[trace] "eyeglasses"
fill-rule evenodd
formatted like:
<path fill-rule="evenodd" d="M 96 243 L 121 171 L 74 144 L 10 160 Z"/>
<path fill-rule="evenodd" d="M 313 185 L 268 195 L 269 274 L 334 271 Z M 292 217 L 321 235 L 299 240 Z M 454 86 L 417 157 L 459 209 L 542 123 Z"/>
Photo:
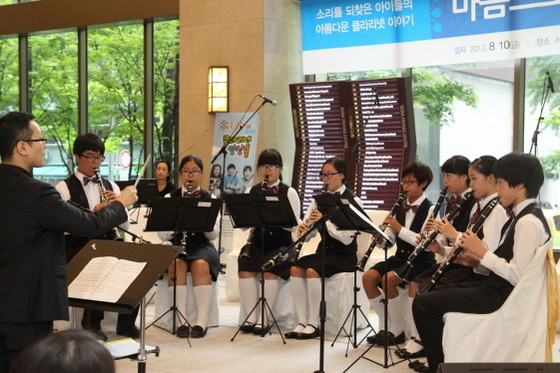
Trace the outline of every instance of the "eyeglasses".
<path fill-rule="evenodd" d="M 80 155 L 80 157 L 85 158 L 87 159 L 89 163 L 102 162 L 107 158 L 104 156 L 92 156 Z"/>
<path fill-rule="evenodd" d="M 400 183 L 400 185 L 412 185 L 414 183 L 418 182 L 418 180 L 401 180 Z"/>
<path fill-rule="evenodd" d="M 322 178 L 326 178 L 330 179 L 331 178 L 335 175 L 340 174 L 340 172 L 335 172 L 337 173 L 321 173 L 318 175 Z"/>
<path fill-rule="evenodd" d="M 201 170 L 181 170 L 181 174 L 185 175 L 189 175 L 198 176 L 201 172 Z"/>
<path fill-rule="evenodd" d="M 44 142 L 42 143 L 46 144 L 48 140 L 45 138 L 42 138 L 38 139 L 33 139 L 23 140 L 21 141 L 28 142 Z"/>
<path fill-rule="evenodd" d="M 265 170 L 274 170 L 279 166 L 275 165 L 265 165 L 267 164 L 258 166 L 260 168 L 258 169 Z"/>

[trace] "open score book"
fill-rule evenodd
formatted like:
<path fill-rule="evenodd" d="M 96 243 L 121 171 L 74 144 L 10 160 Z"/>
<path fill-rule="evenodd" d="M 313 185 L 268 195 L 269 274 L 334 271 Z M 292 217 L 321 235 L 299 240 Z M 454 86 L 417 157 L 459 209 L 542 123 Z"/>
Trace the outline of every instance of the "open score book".
<path fill-rule="evenodd" d="M 95 257 L 89 262 L 72 282 L 69 286 L 68 292 L 70 298 L 74 298 L 97 301 L 116 303 L 124 293 L 146 266 L 146 262 L 136 262 L 109 256 Z"/>

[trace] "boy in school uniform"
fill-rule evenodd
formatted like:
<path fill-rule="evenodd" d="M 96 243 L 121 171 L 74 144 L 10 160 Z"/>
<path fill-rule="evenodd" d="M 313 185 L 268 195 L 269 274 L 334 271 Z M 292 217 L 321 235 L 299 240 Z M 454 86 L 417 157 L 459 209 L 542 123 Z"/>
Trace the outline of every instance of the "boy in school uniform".
<path fill-rule="evenodd" d="M 541 210 L 536 208 L 535 200 L 544 181 L 543 169 L 538 159 L 531 154 L 511 153 L 499 159 L 492 169 L 497 181 L 497 188 L 500 201 L 504 206 L 513 206 L 513 214 L 502 228 L 501 239 L 497 249 L 493 252 L 487 249 L 480 239 L 471 230 L 464 233 L 459 244 L 464 250 L 462 256 L 471 255 L 480 260 L 480 264 L 491 271 L 479 287 L 453 288 L 420 294 L 414 299 L 413 312 L 415 322 L 426 352 L 430 372 L 435 373 L 440 363 L 444 361 L 442 342 L 443 328 L 443 315 L 448 312 L 456 312 L 484 314 L 493 312 L 500 308 L 520 279 L 522 274 L 531 261 L 538 247 L 550 240 L 550 231 Z"/>

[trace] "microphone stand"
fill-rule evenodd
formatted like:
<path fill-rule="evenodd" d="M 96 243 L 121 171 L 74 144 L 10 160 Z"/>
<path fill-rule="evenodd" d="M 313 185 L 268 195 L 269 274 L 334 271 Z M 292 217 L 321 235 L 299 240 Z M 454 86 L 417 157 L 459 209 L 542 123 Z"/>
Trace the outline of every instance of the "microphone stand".
<path fill-rule="evenodd" d="M 221 154 L 223 156 L 222 161 L 222 168 L 221 181 L 222 193 L 224 193 L 225 187 L 224 183 L 225 179 L 226 165 L 227 147 L 236 139 L 239 134 L 256 114 L 267 102 L 264 98 L 262 102 L 258 107 L 244 123 L 242 118 L 248 113 L 248 108 L 245 112 L 240 121 L 241 123 L 238 127 L 229 138 L 228 140 L 214 156 L 210 163 L 212 166 L 217 159 Z M 220 219 L 219 227 L 218 246 L 218 252 L 221 253 L 222 251 L 222 225 L 223 219 Z M 222 203 L 222 208 L 220 209 L 220 213 L 223 218 L 225 213 Z"/>
<path fill-rule="evenodd" d="M 547 75 L 545 75 L 543 83 L 543 92 L 541 100 L 541 107 L 535 130 L 533 133 L 531 147 L 529 153 L 537 156 L 537 146 L 539 131 L 541 120 L 544 120 L 543 113 L 549 91 L 553 89 L 550 82 L 549 84 L 549 77 L 547 71 Z M 534 148 L 534 153 L 533 151 Z"/>

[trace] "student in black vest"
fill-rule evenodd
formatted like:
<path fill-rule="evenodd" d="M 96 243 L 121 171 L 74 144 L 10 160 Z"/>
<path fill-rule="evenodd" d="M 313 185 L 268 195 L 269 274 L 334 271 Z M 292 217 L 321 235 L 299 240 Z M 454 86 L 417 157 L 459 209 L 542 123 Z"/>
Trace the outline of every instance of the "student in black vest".
<path fill-rule="evenodd" d="M 286 247 L 293 243 L 292 232 L 298 227 L 294 226 L 289 228 L 264 228 L 264 233 L 261 228 L 252 229 L 248 241 L 238 259 L 238 271 L 241 306 L 249 318 L 240 328 L 242 332 L 262 335 L 268 331 L 271 325 L 270 316 L 260 315 L 261 307 L 257 307 L 251 314 L 252 309 L 258 302 L 261 288 L 259 278 L 262 264 L 276 255 L 281 247 Z M 282 155 L 275 149 L 266 149 L 258 156 L 258 173 L 262 181 L 269 180 L 266 184 L 260 183 L 253 186 L 245 193 L 258 194 L 281 194 L 287 196 L 297 222 L 300 215 L 300 199 L 295 189 L 282 182 L 281 172 L 283 167 Z M 289 262 L 281 262 L 264 272 L 264 287 L 265 295 L 268 305 L 273 309 L 278 293 L 278 277 L 288 280 L 289 276 Z M 264 250 L 262 246 L 264 234 Z"/>
<path fill-rule="evenodd" d="M 159 232 L 159 237 L 164 241 L 168 240 L 177 245 L 187 244 L 184 251 L 168 268 L 169 275 L 168 280 L 168 292 L 171 300 L 173 289 L 173 282 L 172 278 L 176 276 L 176 304 L 182 315 L 186 317 L 187 297 L 187 273 L 191 271 L 193 284 L 193 293 L 197 308 L 197 318 L 191 330 L 184 324 L 177 329 L 177 337 L 182 338 L 190 337 L 195 338 L 203 338 L 207 333 L 207 328 L 213 293 L 212 282 L 217 280 L 220 269 L 219 253 L 211 241 L 219 236 L 220 216 L 218 216 L 211 232 L 180 232 L 176 233 L 168 232 Z M 181 160 L 179 168 L 183 186 L 165 197 L 202 198 L 215 198 L 207 191 L 200 188 L 204 168 L 202 160 L 197 155 L 188 155 Z"/>
<path fill-rule="evenodd" d="M 538 159 L 531 154 L 511 153 L 499 159 L 493 167 L 493 173 L 496 178 L 498 195 L 503 206 L 513 206 L 514 216 L 502 227 L 499 247 L 492 253 L 476 235 L 469 230 L 462 235 L 459 245 L 465 249 L 462 255 L 472 255 L 480 260 L 479 264 L 492 271 L 480 286 L 465 288 L 451 288 L 420 294 L 413 301 L 413 313 L 415 322 L 426 352 L 430 372 L 435 373 L 440 363 L 444 361 L 442 344 L 443 326 L 443 315 L 448 312 L 457 312 L 483 314 L 494 312 L 502 306 L 534 256 L 536 249 L 551 239 L 550 231 L 541 210 L 536 208 L 535 200 L 544 181 L 543 169 Z"/>
<path fill-rule="evenodd" d="M 471 210 L 469 225 L 474 224 L 480 213 L 490 201 L 497 197 L 496 180 L 492 172 L 493 166 L 497 160 L 494 156 L 484 155 L 474 160 L 469 167 L 468 175 L 473 196 L 476 201 Z M 484 273 L 485 269 L 474 262 L 467 264 L 462 261 L 468 259 L 477 260 L 473 257 L 460 255 L 454 263 L 447 266 L 444 273 L 433 290 L 451 287 L 460 287 L 477 286 L 485 276 L 478 273 Z M 419 276 L 411 283 L 409 288 L 407 314 L 405 318 L 410 337 L 404 348 L 395 353 L 401 357 L 411 359 L 425 356 L 422 345 L 412 318 L 412 304 L 419 287 L 425 286 L 430 280 L 434 271 L 433 267 L 427 274 Z M 497 248 L 500 238 L 499 231 L 508 218 L 504 208 L 499 203 L 485 221 L 478 234 L 488 248 L 493 251 Z M 445 257 L 450 254 L 452 246 L 442 246 L 436 241 L 427 248 Z M 448 230 L 448 238 L 457 243 L 463 235 L 452 226 Z M 435 224 L 436 229 L 449 224 L 438 220 Z M 420 366 L 417 362 L 415 369 L 419 370 Z M 424 283 L 420 284 L 422 278 Z"/>
<path fill-rule="evenodd" d="M 401 184 L 407 195 L 407 199 L 397 211 L 394 216 L 387 216 L 383 223 L 387 228 L 384 233 L 397 245 L 396 253 L 385 261 L 377 263 L 363 274 L 362 282 L 371 306 L 376 312 L 382 326 L 385 312 L 384 298 L 388 298 L 388 326 L 381 328 L 380 332 L 367 338 L 368 343 L 384 345 L 384 335 L 388 334 L 388 345 L 403 343 L 405 339 L 403 317 L 405 310 L 406 304 L 403 304 L 403 298 L 399 296 L 398 287 L 404 282 L 392 272 L 405 264 L 416 245 L 416 237 L 422 230 L 433 209 L 432 204 L 425 196 L 424 192 L 433 179 L 433 173 L 429 167 L 419 162 L 410 162 L 404 166 L 401 172 Z M 416 259 L 411 276 L 415 275 L 430 267 L 435 262 L 433 253 L 427 252 L 421 252 Z M 387 276 L 387 288 L 385 288 L 385 276 Z M 384 290 L 385 296 L 381 292 L 380 287 Z"/>
<path fill-rule="evenodd" d="M 103 208 L 116 199 L 120 193 L 119 187 L 113 182 L 105 179 L 97 180 L 95 170 L 99 169 L 104 159 L 105 146 L 103 142 L 96 134 L 88 133 L 76 137 L 73 146 L 73 153 L 77 167 L 76 172 L 66 179 L 58 183 L 55 187 L 59 192 L 63 200 L 70 200 L 82 206 L 95 212 Z M 67 263 L 84 247 L 91 238 L 106 239 L 113 239 L 117 238 L 113 229 L 101 237 L 85 237 L 68 234 L 65 237 Z M 81 327 L 91 330 L 101 340 L 107 340 L 107 336 L 101 329 L 101 322 L 104 318 L 104 311 L 85 309 Z M 117 334 L 135 338 L 139 337 L 139 329 L 134 325 L 138 312 L 138 307 L 130 314 L 118 314 Z M 100 183 L 102 183 L 105 190 L 104 198 L 106 202 L 102 202 Z M 128 221 L 120 225 L 127 230 L 129 225 Z"/>
<path fill-rule="evenodd" d="M 285 334 L 285 338 L 306 339 L 314 338 L 320 335 L 319 324 L 319 311 L 321 295 L 321 276 L 330 277 L 341 272 L 355 272 L 357 263 L 356 252 L 357 248 L 356 239 L 357 231 L 338 230 L 329 219 L 326 223 L 322 240 L 317 246 L 316 253 L 300 257 L 291 269 L 291 290 L 296 313 L 297 326 L 291 331 Z M 347 173 L 347 166 L 344 160 L 338 156 L 328 159 L 322 166 L 320 177 L 324 184 L 323 190 L 332 194 L 339 194 L 347 199 L 357 206 L 362 207 L 362 201 L 348 189 L 345 184 Z M 309 228 L 310 224 L 315 223 L 323 217 L 313 199 L 304 217 L 304 222 L 299 225 L 297 231 L 299 236 L 303 235 Z M 325 273 L 322 273 L 323 255 L 323 245 L 325 249 Z M 318 232 L 308 234 L 309 239 Z"/>

